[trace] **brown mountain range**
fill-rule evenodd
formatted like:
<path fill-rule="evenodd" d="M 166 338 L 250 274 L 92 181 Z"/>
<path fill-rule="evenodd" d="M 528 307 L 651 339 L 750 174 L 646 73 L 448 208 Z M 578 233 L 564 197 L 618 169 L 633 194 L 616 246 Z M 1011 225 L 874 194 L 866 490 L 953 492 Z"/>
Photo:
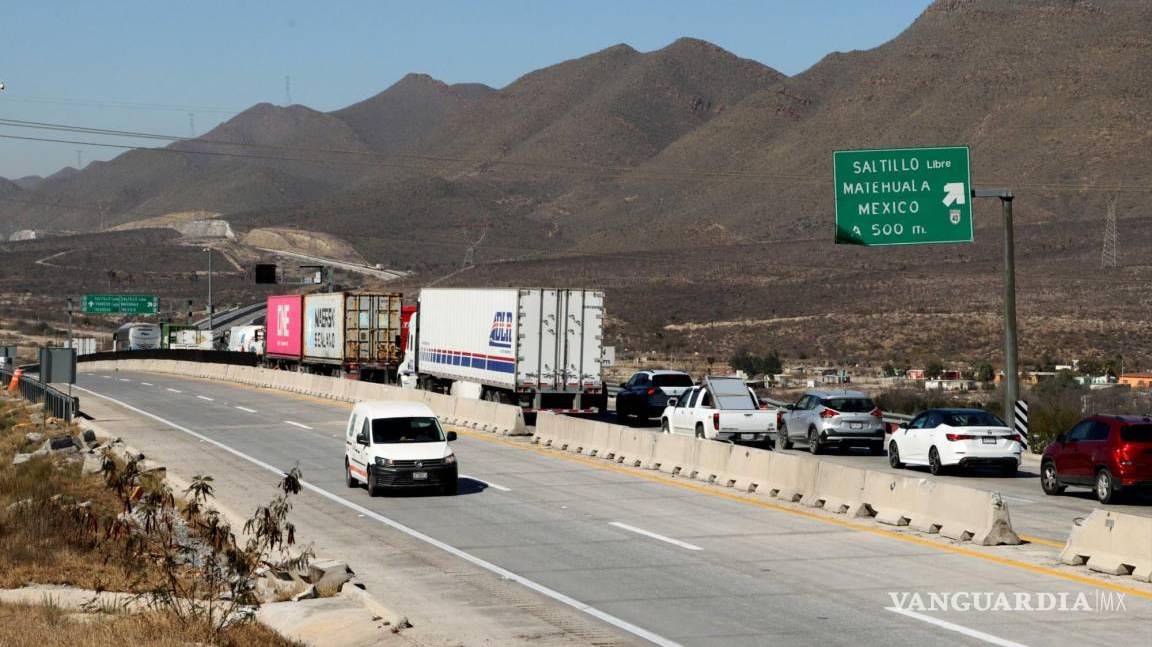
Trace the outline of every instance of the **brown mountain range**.
<path fill-rule="evenodd" d="M 48 177 L 20 202 L 0 200 L 0 232 L 29 227 L 89 231 L 166 212 L 199 209 L 222 212 L 237 229 L 288 224 L 344 236 L 370 261 L 421 269 L 413 287 L 457 268 L 466 247 L 476 242 L 477 269 L 449 279 L 456 283 L 579 282 L 609 286 L 623 294 L 620 325 L 644 326 L 646 347 L 688 343 L 700 334 L 766 348 L 774 335 L 811 336 L 802 346 L 822 353 L 873 356 L 911 339 L 911 354 L 937 352 L 956 342 L 953 324 L 939 324 L 940 340 L 883 317 L 872 326 L 892 338 L 882 344 L 852 339 L 821 316 L 831 298 L 840 309 L 873 317 L 879 308 L 913 314 L 902 321 L 922 327 L 934 311 L 972 308 L 984 321 L 956 351 L 980 358 L 994 354 L 997 270 L 998 213 L 991 204 L 977 208 L 978 245 L 891 251 L 833 247 L 831 155 L 837 149 L 934 145 L 969 145 L 976 185 L 1008 187 L 1017 194 L 1023 316 L 1040 319 L 1062 353 L 1138 351 L 1152 357 L 1152 343 L 1124 332 L 1067 333 L 1050 327 L 1054 320 L 1108 322 L 1127 331 L 1140 329 L 1143 299 L 1120 302 L 1150 278 L 1132 256 L 1124 271 L 1098 277 L 1101 224 L 1106 205 L 1115 198 L 1125 245 L 1139 244 L 1150 230 L 1143 204 L 1152 163 L 1148 141 L 1152 133 L 1152 4 L 1142 0 L 937 0 L 900 36 L 872 50 L 832 54 L 792 78 L 701 41 L 684 38 L 656 52 L 640 53 L 623 44 L 531 73 L 498 90 L 475 84 L 450 85 L 412 74 L 373 98 L 331 113 L 261 103 L 195 141 L 172 144 L 168 152 L 134 151 L 67 177 Z M 1091 308 L 1101 294 L 1120 304 L 1105 316 Z M 929 301 L 934 289 L 944 298 L 964 295 L 960 305 Z M 715 332 L 696 324 L 729 322 Z M 789 316 L 817 317 L 801 327 Z"/>

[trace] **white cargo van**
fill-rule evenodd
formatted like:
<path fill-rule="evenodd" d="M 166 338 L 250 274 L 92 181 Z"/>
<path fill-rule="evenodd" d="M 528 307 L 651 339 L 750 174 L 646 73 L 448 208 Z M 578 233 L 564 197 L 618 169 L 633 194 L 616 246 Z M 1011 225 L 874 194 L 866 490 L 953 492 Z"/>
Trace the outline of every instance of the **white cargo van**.
<path fill-rule="evenodd" d="M 361 482 L 366 483 L 370 496 L 377 496 L 386 488 L 428 487 L 438 489 L 441 494 L 454 495 L 458 492 L 458 470 L 455 455 L 447 444 L 456 439 L 455 431 L 445 433 L 431 409 L 420 403 L 380 401 L 357 403 L 352 411 L 346 431 L 345 474 L 348 487 L 358 487 Z"/>

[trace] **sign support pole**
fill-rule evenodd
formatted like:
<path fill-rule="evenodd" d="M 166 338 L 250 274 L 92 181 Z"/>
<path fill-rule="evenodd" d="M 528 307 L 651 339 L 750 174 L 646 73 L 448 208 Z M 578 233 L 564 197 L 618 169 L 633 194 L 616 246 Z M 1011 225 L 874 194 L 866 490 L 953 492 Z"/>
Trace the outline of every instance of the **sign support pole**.
<path fill-rule="evenodd" d="M 1008 190 L 1002 189 L 994 190 L 973 190 L 972 194 L 973 198 L 997 198 L 1001 201 L 1004 224 L 1004 378 L 1005 389 L 1003 408 L 1005 420 L 1010 428 L 1014 428 L 1015 404 L 1018 399 L 1019 385 L 1016 303 L 1014 237 L 1013 213 L 1012 208 L 1014 195 Z"/>

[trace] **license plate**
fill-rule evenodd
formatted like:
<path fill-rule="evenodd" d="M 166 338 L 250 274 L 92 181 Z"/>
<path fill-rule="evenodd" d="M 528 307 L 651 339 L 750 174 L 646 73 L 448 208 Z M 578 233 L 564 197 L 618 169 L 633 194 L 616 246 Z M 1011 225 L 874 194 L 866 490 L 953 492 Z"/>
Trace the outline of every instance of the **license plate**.
<path fill-rule="evenodd" d="M 850 424 L 850 428 L 853 429 L 862 429 L 863 427 L 863 423 L 859 422 L 851 422 Z"/>
<path fill-rule="evenodd" d="M 996 437 L 983 437 L 982 439 L 982 443 L 985 444 L 997 444 L 998 440 Z"/>
<path fill-rule="evenodd" d="M 427 480 L 428 476 L 428 472 L 413 472 L 412 475 L 413 480 Z"/>
<path fill-rule="evenodd" d="M 743 440 L 752 440 L 755 438 L 755 434 L 741 434 L 740 437 Z"/>

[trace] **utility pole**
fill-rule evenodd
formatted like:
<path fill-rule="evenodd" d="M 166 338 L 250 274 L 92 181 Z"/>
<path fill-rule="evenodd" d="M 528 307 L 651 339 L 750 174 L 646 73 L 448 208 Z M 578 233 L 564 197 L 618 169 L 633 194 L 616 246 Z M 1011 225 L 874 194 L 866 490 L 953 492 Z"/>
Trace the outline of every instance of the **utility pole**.
<path fill-rule="evenodd" d="M 1015 264 L 1014 253 L 1013 194 L 1007 189 L 994 189 L 992 190 L 972 190 L 973 198 L 997 198 L 1001 201 L 1004 224 L 1004 347 L 1004 366 L 1005 390 L 1003 407 L 1004 417 L 1009 427 L 1014 429 L 1015 403 L 1019 395 L 1019 385 L 1016 306 L 1015 299 Z"/>
<path fill-rule="evenodd" d="M 72 323 L 73 307 L 73 299 L 68 296 L 67 301 L 68 329 L 67 340 L 65 346 L 66 348 L 73 349 L 73 353 L 75 353 L 73 338 L 73 327 Z M 69 380 L 68 389 L 68 394 L 70 400 L 72 397 L 72 384 L 74 380 Z"/>
<path fill-rule="evenodd" d="M 212 252 L 211 248 L 205 248 L 204 250 L 208 255 L 208 331 L 211 333 L 213 329 L 213 313 L 214 315 L 212 288 Z"/>

